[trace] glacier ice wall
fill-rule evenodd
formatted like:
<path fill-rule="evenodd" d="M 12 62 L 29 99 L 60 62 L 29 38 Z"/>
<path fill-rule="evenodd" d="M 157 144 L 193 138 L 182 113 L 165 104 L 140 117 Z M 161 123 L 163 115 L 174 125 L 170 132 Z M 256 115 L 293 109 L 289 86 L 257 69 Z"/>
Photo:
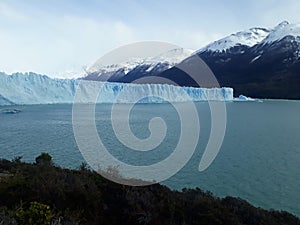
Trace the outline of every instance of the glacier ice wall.
<path fill-rule="evenodd" d="M 46 76 L 33 73 L 16 73 L 8 76 L 4 73 L 0 73 L 0 105 L 23 104 L 44 104 L 67 103 L 73 103 L 76 90 L 78 88 L 81 94 L 78 99 L 83 103 L 89 103 L 94 101 L 95 92 L 98 93 L 97 103 L 132 103 L 139 99 L 139 102 L 148 103 L 168 101 L 173 102 L 195 101 L 220 100 L 233 101 L 233 88 L 200 88 L 184 87 L 162 84 L 136 84 L 114 83 L 89 81 L 85 81 L 64 79 L 52 79 Z M 143 98 L 145 96 L 149 97 Z"/>

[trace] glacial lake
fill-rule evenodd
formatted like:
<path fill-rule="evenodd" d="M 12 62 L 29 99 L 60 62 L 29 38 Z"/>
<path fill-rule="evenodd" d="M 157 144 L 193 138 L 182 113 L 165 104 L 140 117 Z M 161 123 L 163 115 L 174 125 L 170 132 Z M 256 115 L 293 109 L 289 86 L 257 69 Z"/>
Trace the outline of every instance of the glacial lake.
<path fill-rule="evenodd" d="M 199 163 L 209 137 L 211 120 L 210 111 L 207 103 L 201 102 L 195 103 L 199 116 L 201 127 L 199 143 L 191 159 L 177 174 L 162 183 L 173 189 L 181 189 L 185 187 L 196 187 L 210 191 L 219 197 L 230 196 L 240 197 L 257 206 L 269 209 L 284 210 L 300 216 L 300 101 L 287 101 L 268 100 L 261 102 L 226 102 L 227 116 L 227 128 L 223 144 L 218 155 L 208 169 L 202 172 L 198 171 Z M 0 113 L 0 158 L 12 159 L 17 156 L 22 156 L 25 161 L 32 162 L 42 152 L 47 152 L 51 154 L 55 163 L 61 167 L 77 168 L 84 160 L 78 148 L 74 137 L 72 125 L 72 105 L 33 105 L 6 107 L 0 107 L 0 112 L 6 109 L 16 109 L 22 111 L 14 114 Z M 111 104 L 101 104 L 96 106 L 95 117 L 98 132 L 103 142 L 115 157 L 125 162 L 137 165 L 148 165 L 159 161 L 171 154 L 178 141 L 180 134 L 180 119 L 175 109 L 169 104 L 138 104 L 131 110 L 130 121 L 132 131 L 138 138 L 147 138 L 150 133 L 148 127 L 150 119 L 154 117 L 163 117 L 168 129 L 163 143 L 151 152 L 134 152 L 124 146 L 115 136 L 111 123 Z M 124 104 L 124 110 L 128 107 Z"/>

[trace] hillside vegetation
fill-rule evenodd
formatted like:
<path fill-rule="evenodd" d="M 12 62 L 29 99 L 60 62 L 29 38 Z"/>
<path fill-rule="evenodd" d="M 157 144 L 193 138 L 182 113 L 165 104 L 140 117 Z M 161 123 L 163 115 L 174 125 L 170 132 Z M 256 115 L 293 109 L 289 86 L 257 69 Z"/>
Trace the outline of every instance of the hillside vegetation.
<path fill-rule="evenodd" d="M 216 225 L 226 224 L 231 225 L 295 225 L 300 224 L 300 220 L 287 212 L 269 211 L 254 207 L 242 199 L 230 197 L 218 198 L 207 192 L 198 189 L 184 189 L 180 191 L 173 191 L 166 187 L 158 184 L 144 187 L 133 187 L 116 184 L 105 179 L 98 174 L 87 169 L 86 165 L 82 164 L 78 170 L 65 169 L 54 165 L 49 154 L 44 153 L 37 157 L 35 163 L 25 163 L 18 157 L 12 160 L 0 159 L 0 225 L 9 224 L 54 224 L 76 224 L 131 225 L 140 224 L 167 225 L 199 225 L 203 224 Z"/>

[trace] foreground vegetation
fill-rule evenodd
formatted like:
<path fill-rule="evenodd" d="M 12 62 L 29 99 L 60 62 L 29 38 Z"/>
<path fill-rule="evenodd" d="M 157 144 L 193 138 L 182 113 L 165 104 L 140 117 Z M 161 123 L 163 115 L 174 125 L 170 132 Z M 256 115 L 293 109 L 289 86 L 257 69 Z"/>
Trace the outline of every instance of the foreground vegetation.
<path fill-rule="evenodd" d="M 9 224 L 39 225 L 50 224 L 82 224 L 127 225 L 143 224 L 166 225 L 190 225 L 195 224 L 216 225 L 220 224 L 237 225 L 291 225 L 300 224 L 300 220 L 287 212 L 269 211 L 254 207 L 242 199 L 227 197 L 222 199 L 215 197 L 210 193 L 204 192 L 199 189 L 184 189 L 180 192 L 171 190 L 164 186 L 158 184 L 145 187 L 132 187 L 116 184 L 105 179 L 96 173 L 88 170 L 84 164 L 77 170 L 64 169 L 53 165 L 50 155 L 44 153 L 36 158 L 36 162 L 32 164 L 22 162 L 20 158 L 9 161 L 4 159 L 0 160 L 0 225 Z"/>

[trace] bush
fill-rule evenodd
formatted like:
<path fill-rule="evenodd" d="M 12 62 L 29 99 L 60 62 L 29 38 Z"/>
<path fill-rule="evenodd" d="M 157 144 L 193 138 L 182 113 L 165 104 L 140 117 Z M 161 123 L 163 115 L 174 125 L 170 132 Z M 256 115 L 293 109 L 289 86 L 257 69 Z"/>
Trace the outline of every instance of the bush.
<path fill-rule="evenodd" d="M 22 205 L 22 203 L 20 207 L 16 212 L 15 217 L 18 223 L 24 225 L 46 225 L 50 224 L 53 216 L 52 215 L 52 211 L 50 208 L 50 206 L 36 202 L 31 202 L 29 208 L 26 210 L 24 210 Z"/>
<path fill-rule="evenodd" d="M 52 159 L 52 157 L 47 153 L 43 153 L 37 157 L 36 158 L 35 160 L 37 165 L 51 165 L 53 164 Z"/>
<path fill-rule="evenodd" d="M 199 189 L 184 189 L 180 192 L 171 190 L 167 187 L 158 184 L 142 187 L 133 187 L 117 184 L 105 179 L 95 172 L 87 169 L 85 163 L 77 170 L 64 169 L 53 165 L 51 155 L 43 153 L 36 158 L 36 164 L 12 162 L 0 159 L 0 170 L 6 171 L 7 176 L 0 181 L 0 225 L 9 224 L 19 224 L 23 225 L 40 224 L 71 224 L 134 225 L 146 224 L 197 225 L 205 224 L 240 225 L 252 225 L 256 224 L 273 225 L 300 225 L 300 220 L 287 212 L 269 211 L 257 208 L 242 199 L 229 197 L 221 199 L 216 197 L 211 192 L 205 192 Z M 107 172 L 118 172 L 113 169 Z M 6 207 L 6 209 L 1 211 L 1 207 Z M 21 200 L 24 204 L 20 205 Z"/>

